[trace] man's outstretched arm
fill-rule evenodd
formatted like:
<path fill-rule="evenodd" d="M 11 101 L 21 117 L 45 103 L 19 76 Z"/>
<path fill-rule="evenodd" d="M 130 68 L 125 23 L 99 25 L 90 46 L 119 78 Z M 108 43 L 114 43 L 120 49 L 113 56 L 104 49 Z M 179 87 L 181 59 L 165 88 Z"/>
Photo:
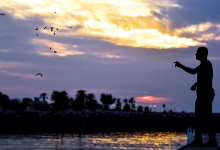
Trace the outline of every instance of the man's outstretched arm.
<path fill-rule="evenodd" d="M 175 67 L 178 67 L 182 69 L 188 73 L 192 74 L 196 74 L 197 73 L 197 69 L 196 68 L 194 69 L 187 67 L 183 65 L 177 61 L 175 62 L 173 63 L 175 63 Z"/>

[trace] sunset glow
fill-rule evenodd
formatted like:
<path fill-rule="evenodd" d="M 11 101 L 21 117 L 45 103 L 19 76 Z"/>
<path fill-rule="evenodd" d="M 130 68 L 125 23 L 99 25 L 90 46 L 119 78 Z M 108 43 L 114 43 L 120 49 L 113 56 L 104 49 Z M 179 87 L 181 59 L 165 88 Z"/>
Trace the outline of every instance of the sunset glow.
<path fill-rule="evenodd" d="M 156 103 L 165 102 L 171 100 L 168 98 L 161 97 L 147 96 L 142 96 L 140 97 L 136 97 L 136 101 L 141 102 L 152 103 Z"/>

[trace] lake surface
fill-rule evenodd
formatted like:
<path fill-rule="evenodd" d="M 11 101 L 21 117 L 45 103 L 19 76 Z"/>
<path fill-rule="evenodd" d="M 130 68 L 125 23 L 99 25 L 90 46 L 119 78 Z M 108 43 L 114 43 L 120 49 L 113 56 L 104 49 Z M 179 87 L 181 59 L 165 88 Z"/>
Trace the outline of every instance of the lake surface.
<path fill-rule="evenodd" d="M 186 144 L 187 137 L 187 133 L 175 132 L 113 132 L 109 133 L 92 133 L 70 134 L 0 134 L 0 149 L 3 150 L 63 150 L 71 150 L 75 149 L 80 150 L 108 150 L 106 149 L 122 150 L 175 150 Z"/>

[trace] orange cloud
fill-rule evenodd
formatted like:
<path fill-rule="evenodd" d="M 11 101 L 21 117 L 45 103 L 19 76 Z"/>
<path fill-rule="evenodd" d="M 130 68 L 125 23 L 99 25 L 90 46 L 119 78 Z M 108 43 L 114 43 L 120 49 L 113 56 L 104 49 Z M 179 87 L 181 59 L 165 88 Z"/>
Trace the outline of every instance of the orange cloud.
<path fill-rule="evenodd" d="M 81 55 L 86 53 L 75 50 L 77 47 L 77 45 L 71 45 L 59 43 L 44 39 L 38 39 L 34 38 L 36 39 L 32 39 L 31 43 L 37 45 L 39 45 L 38 48 L 37 50 L 36 48 L 36 52 L 41 55 L 48 56 L 60 56 L 77 55 Z M 55 51 L 53 50 L 57 51 L 56 55 L 54 55 L 53 51 Z M 52 47 L 52 50 L 49 50 L 49 47 Z"/>
<path fill-rule="evenodd" d="M 156 103 L 168 101 L 171 99 L 162 97 L 146 96 L 139 96 L 141 97 L 136 97 L 135 100 L 139 102 L 154 103 Z"/>
<path fill-rule="evenodd" d="M 1 2 L 0 5 L 1 9 L 6 13 L 17 19 L 30 20 L 36 20 L 36 17 L 46 24 L 39 27 L 38 33 L 51 34 L 50 30 L 44 30 L 43 27 L 49 25 L 59 28 L 58 34 L 55 36 L 64 37 L 90 38 L 92 37 L 118 45 L 125 46 L 151 48 L 161 49 L 178 48 L 186 48 L 190 46 L 207 45 L 201 41 L 188 37 L 183 37 L 179 34 L 186 31 L 195 32 L 197 28 L 201 31 L 207 30 L 211 25 L 211 23 L 202 24 L 202 25 L 191 26 L 178 30 L 176 36 L 171 32 L 173 29 L 170 19 L 167 13 L 164 13 L 164 9 L 168 11 L 173 8 L 181 8 L 181 7 L 176 0 L 155 1 L 149 0 L 83 0 L 65 0 L 61 1 L 57 0 L 10 0 L 10 2 L 6 1 L 7 2 Z M 63 52 L 63 54 L 57 53 L 56 55 L 64 56 L 73 54 L 71 49 L 70 52 Z M 48 52 L 41 52 L 42 55 L 52 55 Z M 69 27 L 73 27 L 73 29 L 69 29 Z M 54 11 L 58 12 L 55 15 Z M 74 56 L 75 52 L 73 52 Z"/>

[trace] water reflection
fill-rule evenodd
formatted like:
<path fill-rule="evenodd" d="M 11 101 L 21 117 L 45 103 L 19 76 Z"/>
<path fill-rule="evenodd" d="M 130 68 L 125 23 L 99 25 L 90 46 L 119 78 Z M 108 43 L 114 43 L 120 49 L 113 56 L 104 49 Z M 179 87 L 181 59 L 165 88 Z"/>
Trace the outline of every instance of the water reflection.
<path fill-rule="evenodd" d="M 39 150 L 43 149 L 46 150 L 67 150 L 78 149 L 83 150 L 112 149 L 123 150 L 125 149 L 134 150 L 138 149 L 143 150 L 175 150 L 184 145 L 185 145 L 187 136 L 186 137 L 186 133 L 168 132 L 113 132 L 109 133 L 93 133 L 87 134 L 89 133 L 71 134 L 40 134 L 14 135 L 10 134 L 4 135 L 0 135 L 0 149 L 3 150 L 28 150 L 26 149 Z"/>
<path fill-rule="evenodd" d="M 55 145 L 55 150 L 64 150 L 65 146 L 64 148 L 64 141 L 63 143 L 64 139 L 63 141 L 64 136 L 63 132 L 62 134 L 58 134 L 57 132 L 56 136 Z"/>

